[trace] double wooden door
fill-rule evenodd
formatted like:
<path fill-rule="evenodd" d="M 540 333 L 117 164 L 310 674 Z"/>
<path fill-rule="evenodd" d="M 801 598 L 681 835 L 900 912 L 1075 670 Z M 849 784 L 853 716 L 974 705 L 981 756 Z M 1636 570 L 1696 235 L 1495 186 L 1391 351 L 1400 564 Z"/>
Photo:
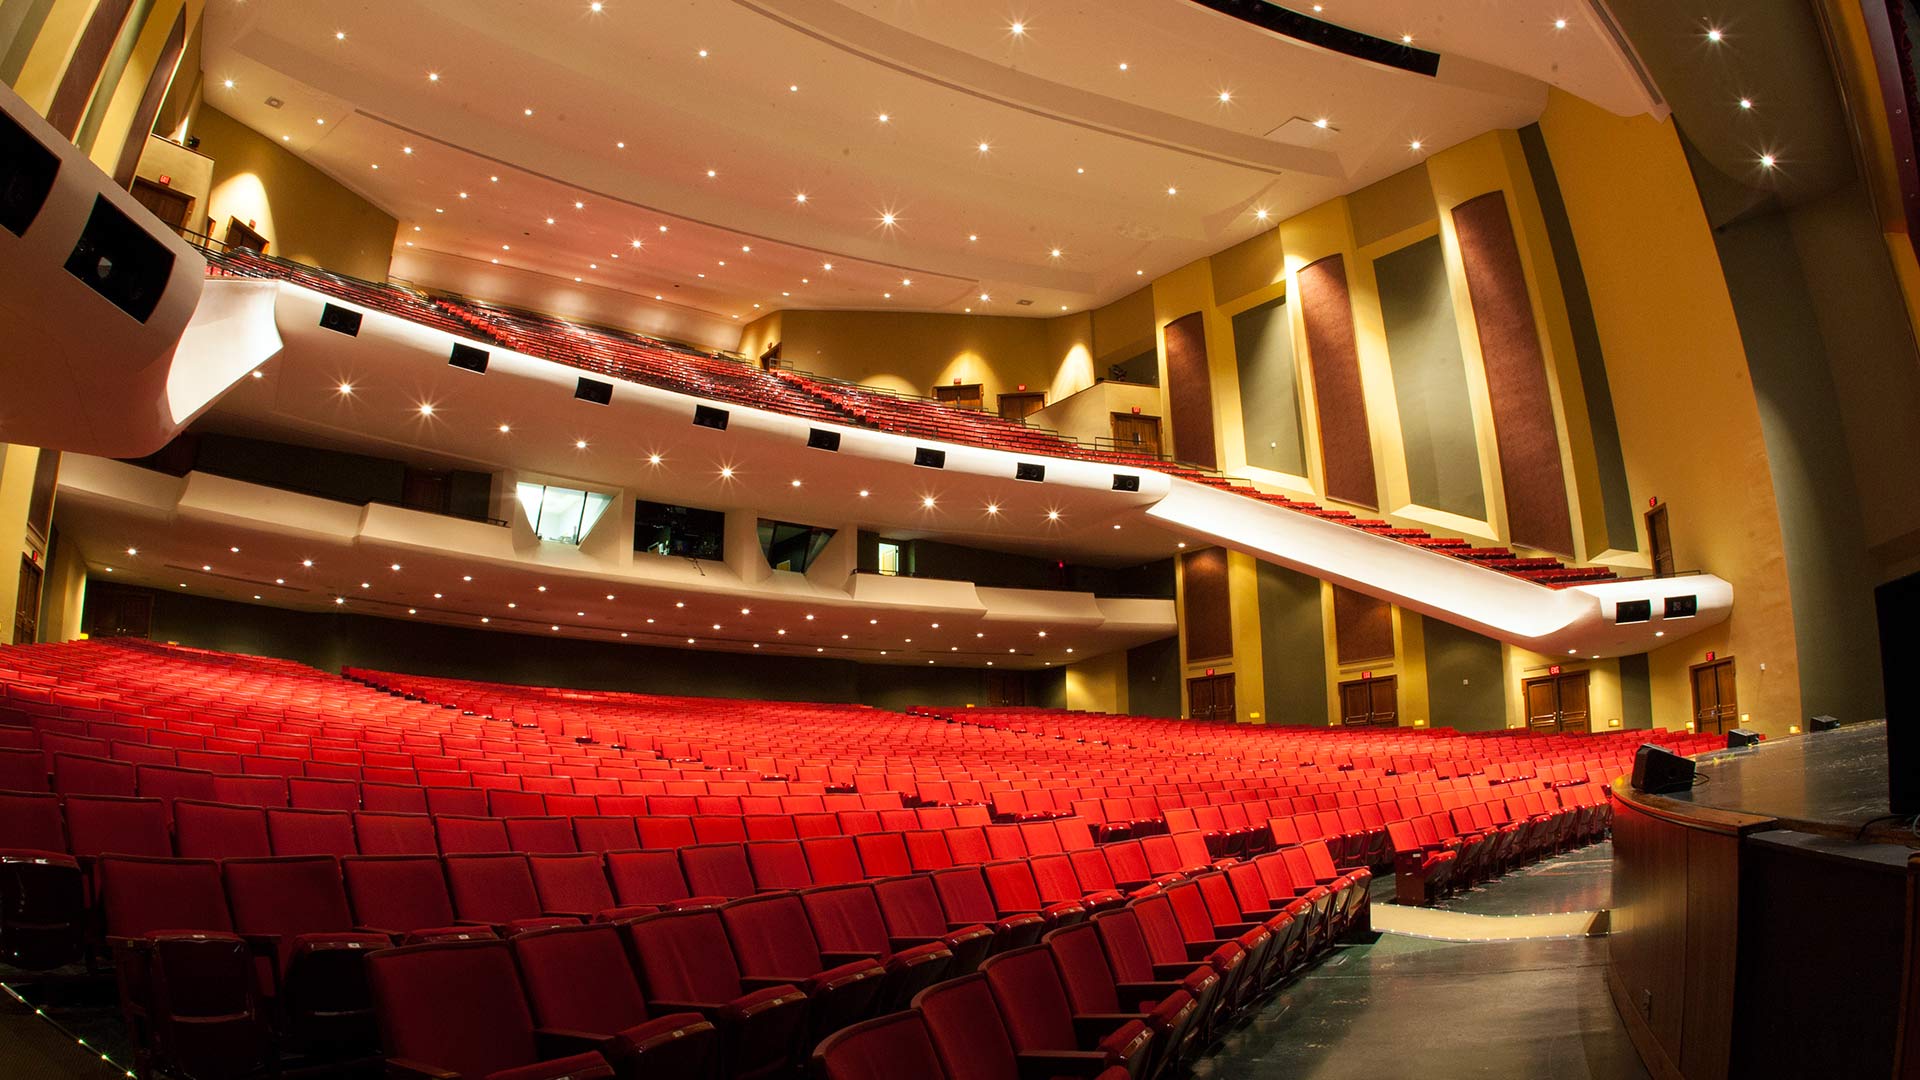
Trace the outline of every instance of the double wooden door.
<path fill-rule="evenodd" d="M 1045 394 L 1040 392 L 999 393 L 997 400 L 999 414 L 1002 418 L 1012 420 L 1021 420 L 1045 407 Z"/>
<path fill-rule="evenodd" d="M 934 388 L 934 397 L 939 402 L 961 408 L 981 410 L 985 407 L 981 384 L 960 384 L 962 385 L 939 386 Z"/>
<path fill-rule="evenodd" d="M 1398 724 L 1397 700 L 1397 676 L 1383 676 L 1375 678 L 1355 680 L 1339 683 L 1342 725 L 1357 726 L 1370 725 L 1393 726 Z"/>
<path fill-rule="evenodd" d="M 1524 697 L 1530 731 L 1546 734 L 1569 733 L 1588 733 L 1591 729 L 1589 673 L 1585 670 L 1525 680 Z"/>
<path fill-rule="evenodd" d="M 1737 726 L 1739 717 L 1733 658 L 1725 658 L 1693 666 L 1690 670 L 1693 692 L 1693 719 L 1696 733 L 1720 734 Z"/>
<path fill-rule="evenodd" d="M 1188 685 L 1189 717 L 1198 720 L 1215 720 L 1234 722 L 1237 718 L 1234 679 L 1233 673 L 1189 678 Z"/>
<path fill-rule="evenodd" d="M 1157 457 L 1161 456 L 1161 422 L 1159 417 L 1116 412 L 1111 414 L 1112 437 L 1118 449 Z"/>

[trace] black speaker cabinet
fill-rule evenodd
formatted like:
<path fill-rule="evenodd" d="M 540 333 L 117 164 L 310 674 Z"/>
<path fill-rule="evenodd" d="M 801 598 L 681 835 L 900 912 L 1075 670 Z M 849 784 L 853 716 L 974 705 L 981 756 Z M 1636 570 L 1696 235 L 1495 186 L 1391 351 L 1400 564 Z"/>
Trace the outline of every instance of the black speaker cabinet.
<path fill-rule="evenodd" d="M 1630 785 L 1637 791 L 1652 794 L 1665 794 L 1688 790 L 1693 786 L 1695 766 L 1691 760 L 1655 744 L 1642 744 L 1636 752 Z"/>
<path fill-rule="evenodd" d="M 1727 748 L 1731 749 L 1757 745 L 1762 741 L 1759 733 L 1750 729 L 1737 728 L 1727 731 Z"/>
<path fill-rule="evenodd" d="M 1812 717 L 1808 722 L 1808 732 L 1819 732 L 1835 730 L 1840 726 L 1840 722 L 1837 718 L 1826 715 Z"/>

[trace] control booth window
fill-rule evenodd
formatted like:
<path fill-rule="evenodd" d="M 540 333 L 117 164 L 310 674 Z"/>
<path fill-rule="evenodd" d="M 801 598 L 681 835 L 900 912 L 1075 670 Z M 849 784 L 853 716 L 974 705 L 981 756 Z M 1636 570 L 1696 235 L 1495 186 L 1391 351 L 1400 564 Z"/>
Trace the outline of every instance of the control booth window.
<path fill-rule="evenodd" d="M 899 575 L 902 571 L 902 545 L 896 541 L 880 540 L 877 546 L 877 571 L 883 575 Z"/>
<path fill-rule="evenodd" d="M 520 482 L 517 486 L 518 500 L 536 534 L 541 540 L 577 546 L 612 504 L 614 497 L 608 494 L 563 487 Z"/>
<path fill-rule="evenodd" d="M 836 530 L 805 525 L 761 519 L 758 523 L 759 541 L 772 569 L 805 572 L 833 536 Z"/>
<path fill-rule="evenodd" d="M 635 550 L 668 556 L 717 561 L 723 558 L 724 514 L 718 511 L 644 501 L 635 501 Z"/>

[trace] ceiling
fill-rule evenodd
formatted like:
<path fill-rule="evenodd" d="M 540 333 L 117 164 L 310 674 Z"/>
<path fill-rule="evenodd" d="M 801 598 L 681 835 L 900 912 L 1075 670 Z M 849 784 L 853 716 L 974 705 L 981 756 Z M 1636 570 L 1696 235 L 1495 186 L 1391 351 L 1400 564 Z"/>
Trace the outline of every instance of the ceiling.
<path fill-rule="evenodd" d="M 205 98 L 399 218 L 395 273 L 432 273 L 427 284 L 485 295 L 496 264 L 731 320 L 786 307 L 1051 315 L 1098 305 L 1315 204 L 1398 171 L 1435 149 L 1538 118 L 1549 82 L 1624 114 L 1658 107 L 1596 8 L 1570 2 L 1550 16 L 1537 0 L 1485 0 L 1442 7 L 1413 0 L 1350 0 L 1325 4 L 1317 17 L 1442 53 L 1436 77 L 1410 74 L 1308 46 L 1183 0 L 1026 0 L 992 5 L 900 0 L 542 0 L 396 0 L 285 4 L 214 0 L 206 13 Z"/>

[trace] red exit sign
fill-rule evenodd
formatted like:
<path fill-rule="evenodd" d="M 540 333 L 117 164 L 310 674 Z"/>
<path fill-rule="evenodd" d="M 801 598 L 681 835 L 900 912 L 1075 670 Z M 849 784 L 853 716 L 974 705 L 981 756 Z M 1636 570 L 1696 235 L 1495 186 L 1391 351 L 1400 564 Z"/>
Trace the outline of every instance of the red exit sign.
<path fill-rule="evenodd" d="M 1711 662 L 1715 660 L 1717 655 L 1715 651 L 1708 651 L 1705 655 L 1706 662 Z"/>
<path fill-rule="evenodd" d="M 1216 672 L 1214 668 L 1208 668 L 1204 670 L 1204 675 L 1209 677 L 1214 676 Z"/>
<path fill-rule="evenodd" d="M 1548 674 L 1552 676 L 1557 676 L 1561 674 L 1562 670 L 1561 665 L 1555 664 L 1548 667 Z"/>

